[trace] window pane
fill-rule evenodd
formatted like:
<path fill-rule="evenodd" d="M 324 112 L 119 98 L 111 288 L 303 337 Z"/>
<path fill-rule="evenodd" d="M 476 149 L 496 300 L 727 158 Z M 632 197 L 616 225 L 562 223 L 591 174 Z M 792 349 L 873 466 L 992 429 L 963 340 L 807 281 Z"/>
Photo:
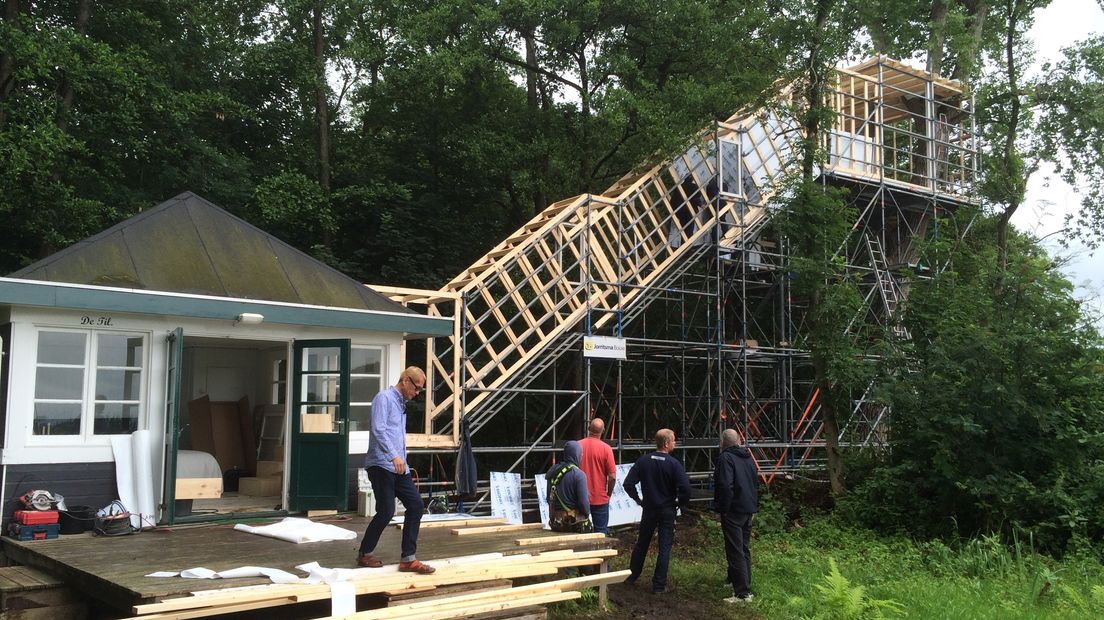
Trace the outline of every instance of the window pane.
<path fill-rule="evenodd" d="M 96 400 L 140 400 L 141 370 L 110 370 L 98 369 L 96 377 Z"/>
<path fill-rule="evenodd" d="M 380 377 L 351 377 L 351 391 L 350 398 L 351 402 L 362 403 L 368 403 L 380 390 Z"/>
<path fill-rule="evenodd" d="M 381 349 L 356 348 L 351 349 L 351 374 L 380 374 L 382 353 Z"/>
<path fill-rule="evenodd" d="M 338 398 L 339 379 L 339 375 L 317 375 L 315 376 L 303 376 L 303 384 L 302 399 L 306 402 L 337 402 Z"/>
<path fill-rule="evenodd" d="M 38 364 L 64 364 L 83 365 L 85 361 L 85 341 L 86 335 L 82 333 L 64 332 L 48 332 L 44 331 L 39 333 L 38 344 Z"/>
<path fill-rule="evenodd" d="M 102 366 L 142 366 L 143 344 L 143 338 L 139 336 L 132 336 L 109 334 L 98 334 L 97 365 Z"/>
<path fill-rule="evenodd" d="M 135 404 L 111 403 L 97 403 L 95 409 L 94 434 L 130 434 L 137 430 L 138 424 L 139 406 Z"/>
<path fill-rule="evenodd" d="M 35 403 L 33 430 L 34 435 L 80 435 L 81 404 L 77 403 Z"/>
<path fill-rule="evenodd" d="M 329 371 L 338 370 L 340 358 L 340 349 L 336 347 L 312 347 L 303 349 L 303 365 L 304 371 Z"/>
<path fill-rule="evenodd" d="M 84 368 L 62 368 L 40 367 L 36 370 L 35 397 L 39 399 L 83 399 Z"/>
<path fill-rule="evenodd" d="M 371 404 L 366 405 L 354 405 L 350 406 L 350 412 L 349 431 L 370 431 Z"/>

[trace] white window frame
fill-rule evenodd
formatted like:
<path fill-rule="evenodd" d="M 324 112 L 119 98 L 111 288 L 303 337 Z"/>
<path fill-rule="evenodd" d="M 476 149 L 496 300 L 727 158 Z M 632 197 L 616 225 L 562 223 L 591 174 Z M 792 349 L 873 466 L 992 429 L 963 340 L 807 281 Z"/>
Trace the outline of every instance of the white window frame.
<path fill-rule="evenodd" d="M 390 346 L 383 344 L 361 344 L 351 343 L 351 349 L 367 349 L 378 350 L 380 354 L 380 373 L 360 373 L 354 374 L 350 367 L 350 383 L 356 377 L 378 377 L 380 384 L 380 392 L 390 386 L 384 378 L 389 374 L 388 359 Z M 349 454 L 355 454 L 367 452 L 369 428 L 360 428 L 349 432 Z M 371 399 L 377 394 L 373 394 L 368 401 L 350 401 L 350 423 L 351 419 L 353 406 L 368 406 L 370 416 Z"/>
<path fill-rule="evenodd" d="M 58 435 L 35 435 L 34 430 L 34 408 L 36 402 L 76 402 L 75 399 L 40 399 L 35 397 L 36 385 L 30 387 L 30 422 L 27 426 L 25 445 L 29 448 L 47 446 L 109 446 L 112 436 L 129 436 L 129 434 L 95 434 L 96 375 L 99 370 L 112 370 L 140 368 L 142 375 L 139 388 L 137 430 L 148 429 L 148 411 L 151 358 L 151 337 L 149 332 L 131 330 L 85 329 L 49 326 L 35 326 L 33 333 L 33 346 L 32 383 L 37 382 L 39 337 L 43 333 L 79 333 L 85 335 L 85 345 L 83 371 L 83 391 L 81 401 L 81 430 L 80 434 Z M 142 338 L 142 353 L 140 367 L 97 366 L 98 337 L 102 334 Z M 44 364 L 45 367 L 77 368 L 75 365 Z"/>
<path fill-rule="evenodd" d="M 287 405 L 288 395 L 288 378 L 289 374 L 288 370 L 289 366 L 288 361 L 289 358 L 272 359 L 271 386 L 271 402 L 275 405 Z M 284 387 L 284 393 L 282 399 L 280 393 L 280 387 Z M 281 364 L 284 364 L 284 371 L 281 373 Z"/>

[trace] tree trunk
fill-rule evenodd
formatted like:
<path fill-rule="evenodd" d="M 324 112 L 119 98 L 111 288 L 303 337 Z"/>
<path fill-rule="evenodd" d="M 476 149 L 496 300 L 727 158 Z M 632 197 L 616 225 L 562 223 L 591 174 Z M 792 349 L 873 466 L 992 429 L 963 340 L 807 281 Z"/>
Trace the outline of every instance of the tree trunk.
<path fill-rule="evenodd" d="M 1007 183 L 1011 184 L 1025 173 L 1016 165 L 1016 143 L 1020 121 L 1021 100 L 1018 83 L 1018 72 L 1015 60 L 1015 43 L 1019 14 L 1022 4 L 1020 0 L 1009 0 L 1008 21 L 1005 42 L 1005 55 L 1007 87 L 1010 100 L 1010 106 L 1008 123 L 1001 166 Z M 1008 229 L 1012 217 L 1022 202 L 1023 190 L 1010 186 L 1007 204 L 998 219 L 996 235 L 998 254 L 998 263 L 1001 274 L 1001 282 L 1007 266 L 1007 249 Z M 1020 187 L 1026 187 L 1025 179 Z"/>
<path fill-rule="evenodd" d="M 60 101 L 59 112 L 57 118 L 57 125 L 62 132 L 66 132 L 68 127 L 73 105 L 74 93 L 71 81 L 63 74 L 59 87 Z M 86 34 L 88 22 L 90 18 L 90 0 L 79 0 L 75 28 L 76 32 L 82 36 Z"/>
<path fill-rule="evenodd" d="M 9 51 L 4 50 L 0 57 L 0 104 L 6 100 L 14 89 L 14 58 Z M 19 0 L 6 0 L 4 8 L 3 19 L 11 26 L 18 17 L 20 6 Z M 0 108 L 0 131 L 6 126 L 7 116 L 2 105 Z"/>
<path fill-rule="evenodd" d="M 824 93 L 828 68 L 821 56 L 823 41 L 821 36 L 834 5 L 834 0 L 819 0 L 817 4 L 816 17 L 810 37 L 809 54 L 806 63 L 806 77 L 808 81 L 804 92 L 806 112 L 803 124 L 806 142 L 802 158 L 803 191 L 815 191 L 813 181 L 816 151 L 821 129 L 819 109 L 824 106 Z M 827 376 L 827 364 L 814 339 L 811 352 L 814 368 L 814 381 L 821 394 L 821 414 L 828 466 L 828 471 L 833 494 L 838 497 L 846 492 L 843 480 L 843 467 L 839 444 L 839 426 L 831 385 Z M 808 329 L 813 333 L 817 332 L 821 302 L 821 292 L 818 288 L 810 296 L 808 312 Z M 814 256 L 821 248 L 806 247 L 800 250 L 807 256 Z"/>
<path fill-rule="evenodd" d="M 313 49 L 316 73 L 315 97 L 318 155 L 319 164 L 318 171 L 318 182 L 327 200 L 331 189 L 328 100 L 328 92 L 326 70 L 326 44 L 324 35 L 323 8 L 321 1 L 316 1 L 312 8 Z M 327 248 L 332 247 L 332 233 L 325 225 L 322 229 L 322 244 Z"/>
<path fill-rule="evenodd" d="M 581 106 L 581 131 L 579 168 L 580 172 L 580 183 L 579 192 L 581 193 L 589 191 L 593 173 L 591 166 L 590 121 L 591 105 L 588 76 L 588 64 L 586 54 L 586 46 L 584 45 L 577 55 L 577 64 L 579 72 L 579 90 Z"/>
<path fill-rule="evenodd" d="M 540 94 L 538 88 L 540 77 L 533 68 L 538 67 L 535 38 L 535 34 L 531 31 L 524 33 L 526 60 L 527 108 L 531 119 L 533 135 L 538 136 L 544 133 L 544 124 Z M 542 138 L 539 142 L 542 146 L 536 157 L 535 185 L 532 192 L 532 199 L 534 214 L 542 212 L 547 206 L 547 198 L 543 185 L 543 179 L 548 178 L 549 159 L 546 142 Z M 519 212 L 516 224 L 520 224 L 529 219 Z"/>
<path fill-rule="evenodd" d="M 929 17 L 930 21 L 930 31 L 928 51 L 928 71 L 937 75 L 941 74 L 944 53 L 946 20 L 949 12 L 949 5 L 943 0 L 934 0 L 932 6 Z"/>

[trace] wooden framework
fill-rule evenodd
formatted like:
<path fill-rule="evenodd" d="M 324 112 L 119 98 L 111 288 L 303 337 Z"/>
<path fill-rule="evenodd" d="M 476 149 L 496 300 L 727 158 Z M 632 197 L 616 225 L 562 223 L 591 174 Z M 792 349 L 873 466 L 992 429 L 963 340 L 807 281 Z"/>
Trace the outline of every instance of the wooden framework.
<path fill-rule="evenodd" d="M 788 90 L 783 87 L 775 103 L 759 111 L 738 113 L 706 130 L 670 161 L 628 174 L 604 192 L 558 201 L 508 237 L 437 292 L 380 288 L 394 300 L 425 307 L 432 316 L 454 316 L 454 335 L 428 344 L 425 366 L 431 369 L 423 435 L 411 436 L 407 445 L 432 448 L 430 437 L 446 438 L 455 445 L 462 415 L 476 433 L 517 397 L 543 402 L 539 425 L 496 449 L 518 455 L 511 468 L 526 470 L 530 453 L 551 450 L 566 426 L 601 411 L 609 382 L 614 386 L 609 415 L 617 417 L 630 395 L 622 393 L 621 363 L 602 380 L 595 380 L 588 362 L 583 386 L 564 387 L 555 364 L 569 351 L 579 352 L 583 334 L 631 335 L 642 362 L 653 365 L 684 361 L 676 411 L 681 409 L 680 435 L 712 447 L 712 435 L 725 425 L 736 424 L 749 435 L 765 477 L 811 464 L 823 444 L 816 394 L 804 384 L 801 315 L 787 295 L 785 242 L 770 231 L 772 201 L 794 170 L 800 132 Z M 868 309 L 852 325 L 873 321 L 907 338 L 899 323 L 900 305 L 907 293 L 900 268 L 916 264 L 915 240 L 929 235 L 937 216 L 973 199 L 978 157 L 970 98 L 960 85 L 880 56 L 834 73 L 825 101 L 837 114 L 820 139 L 827 155 L 819 170 L 824 181 L 852 188 L 856 219 L 853 237 L 840 250 L 864 284 Z M 855 397 L 854 425 L 845 428 L 873 445 L 884 439 L 888 410 L 869 401 L 874 385 Z M 680 303 L 684 319 L 668 333 L 639 326 L 656 307 Z M 619 449 L 647 446 L 648 422 L 627 430 L 628 417 L 612 437 Z M 695 327 L 685 314 L 690 305 L 700 306 L 705 323 Z M 701 388 L 685 384 L 694 365 L 703 367 Z M 696 397 L 701 411 L 690 411 L 686 397 Z"/>

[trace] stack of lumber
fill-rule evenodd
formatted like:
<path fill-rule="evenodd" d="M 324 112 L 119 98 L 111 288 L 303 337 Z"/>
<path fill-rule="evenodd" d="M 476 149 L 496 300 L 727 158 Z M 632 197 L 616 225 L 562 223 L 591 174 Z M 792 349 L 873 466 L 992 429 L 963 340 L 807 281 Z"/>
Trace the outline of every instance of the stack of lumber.
<path fill-rule="evenodd" d="M 497 553 L 432 560 L 437 570 L 433 575 L 416 575 L 398 572 L 394 565 L 376 569 L 349 569 L 347 573 L 356 595 L 371 594 L 397 595 L 415 591 L 425 592 L 435 587 L 537 577 L 553 577 L 563 568 L 586 566 L 602 566 L 617 553 L 613 548 L 584 551 L 564 549 L 535 554 L 521 553 L 512 556 Z M 578 597 L 580 588 L 600 586 L 623 581 L 630 573 L 622 571 L 536 584 L 529 586 L 474 592 L 363 612 L 348 617 L 355 618 L 448 618 L 544 604 Z M 201 592 L 156 603 L 135 606 L 132 611 L 143 620 L 159 620 L 195 618 L 328 599 L 332 596 L 329 584 L 272 584 Z M 519 546 L 524 546 L 525 539 L 518 539 Z"/>

